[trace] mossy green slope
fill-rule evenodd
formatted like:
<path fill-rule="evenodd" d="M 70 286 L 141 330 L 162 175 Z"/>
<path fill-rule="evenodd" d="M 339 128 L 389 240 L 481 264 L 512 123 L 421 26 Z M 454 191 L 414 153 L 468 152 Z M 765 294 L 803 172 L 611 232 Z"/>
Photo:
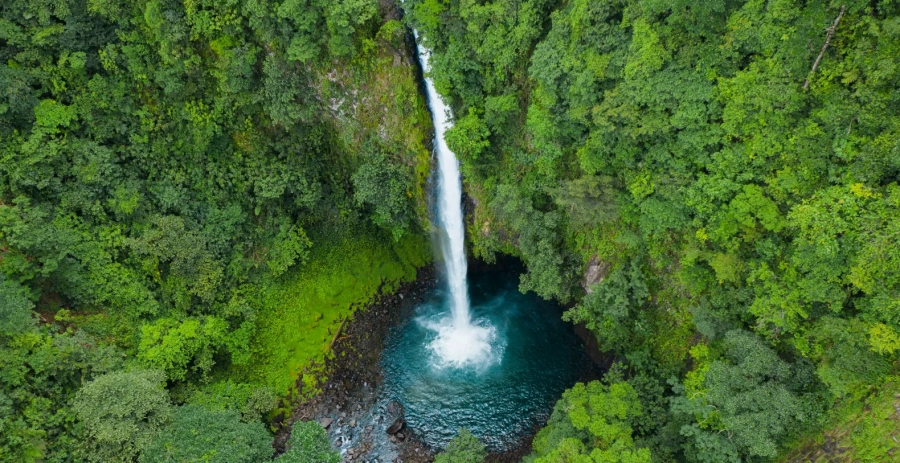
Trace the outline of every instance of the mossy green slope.
<path fill-rule="evenodd" d="M 251 345 L 252 359 L 249 364 L 232 368 L 231 376 L 237 379 L 259 383 L 272 387 L 280 394 L 290 394 L 296 391 L 296 380 L 302 375 L 305 384 L 312 388 L 323 373 L 319 367 L 330 352 L 329 347 L 342 322 L 352 316 L 355 311 L 369 303 L 380 293 L 393 293 L 401 282 L 415 280 L 417 269 L 431 260 L 429 242 L 420 235 L 407 234 L 397 243 L 381 231 L 360 229 L 354 229 L 341 236 L 320 236 L 307 262 L 294 268 L 282 277 L 266 285 L 262 290 L 257 330 Z"/>

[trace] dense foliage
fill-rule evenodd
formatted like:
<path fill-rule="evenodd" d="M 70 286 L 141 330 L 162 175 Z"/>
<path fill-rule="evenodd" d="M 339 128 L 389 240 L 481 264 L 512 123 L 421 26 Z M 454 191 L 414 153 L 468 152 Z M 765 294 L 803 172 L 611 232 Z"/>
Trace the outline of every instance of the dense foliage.
<path fill-rule="evenodd" d="M 449 443 L 444 451 L 436 455 L 433 463 L 484 463 L 487 456 L 484 444 L 467 429 L 460 429 L 459 433 Z"/>
<path fill-rule="evenodd" d="M 273 461 L 279 463 L 338 463 L 342 460 L 340 454 L 332 449 L 325 430 L 317 423 L 313 421 L 299 421 L 293 424 L 286 452 Z"/>
<path fill-rule="evenodd" d="M 428 169 L 428 118 L 408 56 L 408 36 L 393 5 L 374 0 L 326 1 L 12 0 L 0 2 L 0 461 L 264 461 L 272 455 L 271 436 L 260 420 L 271 421 L 277 397 L 296 397 L 296 378 L 322 360 L 335 327 L 381 290 L 390 291 L 426 262 L 424 185 Z M 276 321 L 294 316 L 314 325 L 276 346 L 294 356 L 281 359 L 269 344 Z M 341 260 L 333 271 L 320 261 L 335 253 L 354 259 L 362 277 L 338 285 L 329 280 L 350 264 Z M 287 306 L 272 295 L 302 291 L 303 302 Z M 340 299 L 313 310 L 308 304 L 343 293 Z M 323 372 L 303 378 L 313 385 Z"/>
<path fill-rule="evenodd" d="M 616 353 L 627 367 L 564 394 L 527 461 L 763 461 L 807 453 L 819 435 L 835 436 L 857 460 L 886 462 L 895 450 L 893 421 L 900 337 L 900 1 L 765 0 L 405 0 L 406 20 L 433 51 L 432 78 L 453 108 L 456 121 L 446 140 L 461 159 L 470 206 L 468 229 L 473 253 L 490 261 L 497 252 L 519 255 L 529 266 L 520 287 L 574 306 L 564 317 L 592 330 L 602 350 Z M 0 460 L 29 462 L 210 460 L 265 461 L 273 454 L 263 421 L 287 416 L 291 399 L 315 392 L 322 362 L 337 331 L 358 306 L 410 279 L 427 260 L 425 193 L 429 122 L 409 59 L 407 32 L 392 1 L 258 0 L 6 0 L 0 3 Z M 296 425 L 284 461 L 338 460 L 315 423 Z M 464 433 L 442 458 L 481 460 L 484 452 L 475 438 Z"/>
<path fill-rule="evenodd" d="M 261 422 L 244 423 L 240 420 L 240 416 L 235 410 L 213 411 L 197 405 L 186 405 L 179 408 L 175 414 L 171 424 L 161 430 L 150 443 L 141 456 L 140 462 L 174 462 L 213 461 L 225 463 L 255 463 L 269 460 L 272 455 L 271 437 Z"/>
<path fill-rule="evenodd" d="M 449 146 L 459 155 L 473 209 L 469 228 L 473 252 L 490 260 L 495 252 L 519 254 L 529 266 L 520 288 L 576 304 L 565 317 L 590 328 L 603 350 L 617 352 L 628 364 L 628 378 L 645 410 L 633 423 L 636 446 L 650 450 L 655 460 L 728 461 L 775 459 L 806 433 L 815 433 L 831 422 L 828 409 L 837 401 L 859 401 L 879 388 L 896 368 L 900 346 L 900 91 L 900 4 L 892 1 L 620 0 L 409 0 L 407 18 L 434 51 L 432 78 L 452 104 L 457 124 L 447 135 Z M 600 278 L 587 282 L 582 277 L 590 266 Z M 887 461 L 888 453 L 872 453 L 867 461 Z M 551 451 L 536 440 L 539 458 Z M 894 447 L 885 433 L 883 449 Z"/>
<path fill-rule="evenodd" d="M 105 462 L 119 461 L 126 462 L 132 461 L 143 452 L 153 439 L 172 418 L 173 411 L 169 397 L 164 388 L 165 375 L 159 370 L 140 370 L 130 372 L 120 371 L 100 376 L 88 383 L 77 393 L 73 405 L 76 414 L 85 428 L 89 445 L 88 459 L 92 461 Z"/>
<path fill-rule="evenodd" d="M 636 449 L 632 435 L 634 420 L 642 415 L 642 407 L 636 391 L 632 386 L 619 378 L 611 379 L 609 386 L 596 380 L 587 384 L 579 383 L 563 394 L 563 398 L 558 402 L 548 423 L 533 440 L 534 454 L 525 459 L 525 463 L 562 463 L 566 462 L 605 463 L 650 463 L 650 452 L 646 448 Z"/>

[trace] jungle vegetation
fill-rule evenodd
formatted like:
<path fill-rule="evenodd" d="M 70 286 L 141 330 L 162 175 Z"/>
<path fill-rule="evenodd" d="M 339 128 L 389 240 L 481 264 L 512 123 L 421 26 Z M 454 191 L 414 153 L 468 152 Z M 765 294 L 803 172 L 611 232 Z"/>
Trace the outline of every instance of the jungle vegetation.
<path fill-rule="evenodd" d="M 520 256 L 528 266 L 520 288 L 575 305 L 564 317 L 591 329 L 603 351 L 614 352 L 627 368 L 616 379 L 575 387 L 564 396 L 545 430 L 534 440 L 533 462 L 694 461 L 700 462 L 806 460 L 805 452 L 829 437 L 842 450 L 841 461 L 895 461 L 899 418 L 893 411 L 900 345 L 900 5 L 897 1 L 707 0 L 407 0 L 407 18 L 434 52 L 432 78 L 453 107 L 456 124 L 446 139 L 460 158 L 472 209 L 468 229 L 473 253 L 489 260 L 498 252 Z M 598 282 L 582 279 L 588 266 L 600 269 Z"/>
<path fill-rule="evenodd" d="M 470 207 L 468 230 L 472 255 L 490 261 L 498 252 L 518 256 L 528 265 L 520 289 L 573 305 L 565 319 L 585 325 L 620 362 L 600 381 L 577 385 L 562 396 L 525 462 L 715 462 L 813 460 L 826 437 L 842 449 L 840 459 L 879 462 L 897 458 L 900 324 L 900 6 L 897 0 L 404 0 L 405 16 L 388 0 L 5 0 L 0 3 L 0 462 L 272 460 L 272 428 L 296 400 L 315 393 L 333 333 L 356 309 L 414 276 L 430 260 L 425 194 L 431 127 L 410 59 L 408 27 L 415 27 L 432 54 L 432 77 L 456 115 L 447 141 L 460 158 Z M 339 461 L 320 426 L 297 422 L 280 461 Z M 438 461 L 483 461 L 485 449 L 465 431 Z M 587 267 L 601 269 L 598 281 L 583 281 Z"/>
<path fill-rule="evenodd" d="M 320 369 L 336 327 L 380 292 L 390 292 L 430 259 L 423 189 L 429 169 L 429 119 L 409 57 L 408 33 L 393 5 L 361 0 L 336 3 L 324 1 L 14 0 L 0 2 L 0 462 L 124 461 L 268 461 L 274 454 L 271 431 L 297 398 L 313 394 L 325 373 Z M 279 461 L 335 460 L 323 432 L 301 426 Z"/>

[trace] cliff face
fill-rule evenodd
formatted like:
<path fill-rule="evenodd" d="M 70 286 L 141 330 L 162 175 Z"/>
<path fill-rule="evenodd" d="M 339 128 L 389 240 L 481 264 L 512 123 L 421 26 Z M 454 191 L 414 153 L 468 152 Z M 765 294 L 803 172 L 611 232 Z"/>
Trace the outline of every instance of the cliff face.
<path fill-rule="evenodd" d="M 428 228 L 429 220 L 426 208 L 426 185 L 430 170 L 430 148 L 433 135 L 432 123 L 424 97 L 421 91 L 421 72 L 417 59 L 414 41 L 407 29 L 398 19 L 400 10 L 392 3 L 381 1 L 382 22 L 375 36 L 363 44 L 363 54 L 352 60 L 337 61 L 313 70 L 315 80 L 313 84 L 324 111 L 335 129 L 337 146 L 348 157 L 365 163 L 366 145 L 374 139 L 390 153 L 391 161 L 400 164 L 411 173 L 414 180 L 407 194 L 414 199 L 417 219 L 424 229 Z"/>
<path fill-rule="evenodd" d="M 387 237 L 370 224 L 326 226 L 311 236 L 316 244 L 306 262 L 290 270 L 285 277 L 265 285 L 260 298 L 259 327 L 251 346 L 256 353 L 254 364 L 232 368 L 231 378 L 264 383 L 291 397 L 298 392 L 303 399 L 316 394 L 328 373 L 324 367 L 338 332 L 355 311 L 370 304 L 381 294 L 390 294 L 403 282 L 414 280 L 417 269 L 431 262 L 431 247 L 426 237 L 430 224 L 427 208 L 427 183 L 430 172 L 432 123 L 420 86 L 421 73 L 415 54 L 415 45 L 406 27 L 399 21 L 400 11 L 393 2 L 379 2 L 379 20 L 372 20 L 358 39 L 358 51 L 352 58 L 310 62 L 301 66 L 319 111 L 317 117 L 327 126 L 329 154 L 337 168 L 331 175 L 341 176 L 359 210 L 337 209 L 336 214 L 366 221 L 364 214 L 371 214 L 376 226 L 395 233 Z M 411 210 L 388 208 L 407 201 Z M 372 190 L 375 195 L 359 195 Z"/>

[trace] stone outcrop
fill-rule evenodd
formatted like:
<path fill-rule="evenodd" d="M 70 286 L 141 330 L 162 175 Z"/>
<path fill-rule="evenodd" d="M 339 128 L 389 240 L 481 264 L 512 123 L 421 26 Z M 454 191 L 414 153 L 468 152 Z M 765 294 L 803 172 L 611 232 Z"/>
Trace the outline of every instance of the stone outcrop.
<path fill-rule="evenodd" d="M 601 261 L 596 256 L 591 259 L 586 268 L 583 279 L 581 284 L 583 289 L 589 294 L 593 292 L 593 286 L 603 281 L 608 275 L 610 265 L 608 263 Z"/>

